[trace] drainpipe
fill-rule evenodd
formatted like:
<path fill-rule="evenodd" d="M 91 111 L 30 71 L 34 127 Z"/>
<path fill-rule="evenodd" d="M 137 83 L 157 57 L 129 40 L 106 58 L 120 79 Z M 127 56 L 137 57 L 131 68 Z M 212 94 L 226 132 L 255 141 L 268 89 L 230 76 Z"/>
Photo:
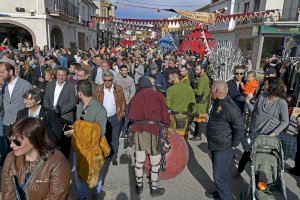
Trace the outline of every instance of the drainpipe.
<path fill-rule="evenodd" d="M 39 11 L 39 5 L 38 1 L 40 0 L 36 0 L 36 12 L 38 15 Z"/>
<path fill-rule="evenodd" d="M 47 42 L 49 49 L 51 49 L 51 45 L 50 36 L 50 24 L 47 24 L 47 37 L 48 41 Z M 46 23 L 47 23 L 47 22 L 46 21 Z"/>

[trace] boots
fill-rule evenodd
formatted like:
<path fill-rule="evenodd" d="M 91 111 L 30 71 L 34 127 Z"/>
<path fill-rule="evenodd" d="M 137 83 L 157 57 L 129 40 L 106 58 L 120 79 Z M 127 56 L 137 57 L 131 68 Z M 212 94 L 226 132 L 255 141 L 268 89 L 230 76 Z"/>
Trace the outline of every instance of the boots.
<path fill-rule="evenodd" d="M 158 156 L 150 156 L 151 170 L 151 182 L 150 195 L 153 197 L 157 197 L 163 195 L 165 193 L 165 189 L 164 188 L 160 188 L 158 187 L 159 179 L 159 173 L 160 167 L 161 155 L 156 155 Z"/>
<path fill-rule="evenodd" d="M 189 140 L 194 141 L 198 141 L 202 140 L 202 133 L 205 133 L 206 131 L 206 122 L 196 122 L 195 131 L 195 136 L 191 139 Z"/>
<path fill-rule="evenodd" d="M 145 151 L 136 151 L 135 156 L 136 156 L 135 161 L 135 167 L 136 184 L 136 190 L 137 194 L 142 194 L 143 190 L 143 168 L 146 157 L 146 155 Z"/>
<path fill-rule="evenodd" d="M 165 193 L 165 189 L 163 188 L 155 188 L 157 189 L 150 188 L 150 193 L 151 197 L 157 197 L 163 195 Z"/>

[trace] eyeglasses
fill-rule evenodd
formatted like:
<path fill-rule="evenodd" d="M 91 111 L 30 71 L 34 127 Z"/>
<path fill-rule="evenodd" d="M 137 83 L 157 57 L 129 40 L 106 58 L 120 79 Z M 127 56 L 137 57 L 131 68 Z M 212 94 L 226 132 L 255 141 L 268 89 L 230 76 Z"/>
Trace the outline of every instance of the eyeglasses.
<path fill-rule="evenodd" d="M 244 75 L 244 73 L 235 73 L 235 75 Z"/>
<path fill-rule="evenodd" d="M 112 82 L 112 80 L 103 80 L 103 82 Z"/>
<path fill-rule="evenodd" d="M 17 146 L 21 146 L 22 144 L 22 142 L 16 139 L 14 139 L 8 138 L 9 142 L 12 143 L 13 143 Z"/>

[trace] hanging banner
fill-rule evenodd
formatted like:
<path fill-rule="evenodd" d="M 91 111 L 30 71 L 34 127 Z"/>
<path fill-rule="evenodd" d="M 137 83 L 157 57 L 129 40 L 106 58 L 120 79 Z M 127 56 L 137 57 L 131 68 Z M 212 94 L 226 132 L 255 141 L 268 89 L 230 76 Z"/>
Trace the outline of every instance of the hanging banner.
<path fill-rule="evenodd" d="M 222 15 L 218 13 L 196 12 L 194 11 L 179 10 L 176 10 L 170 9 L 168 11 L 174 12 L 181 15 L 181 16 L 185 18 L 193 21 L 196 22 L 208 24 L 214 25 L 215 24 L 218 17 Z"/>
<path fill-rule="evenodd" d="M 213 25 L 217 23 L 227 23 L 231 20 L 241 21 L 245 20 L 256 19 L 258 18 L 263 19 L 271 16 L 276 17 L 278 13 L 278 10 L 269 10 L 260 12 L 246 13 L 241 13 L 229 15 L 224 15 L 224 16 L 219 13 L 209 13 L 203 12 L 187 11 L 181 10 L 165 9 L 164 10 L 179 13 L 183 18 L 173 19 L 136 19 L 114 18 L 110 17 L 110 18 L 96 16 L 92 16 L 92 20 L 98 23 L 102 23 L 115 22 L 121 23 L 129 25 L 152 27 L 177 26 L 194 26 L 198 23 Z"/>

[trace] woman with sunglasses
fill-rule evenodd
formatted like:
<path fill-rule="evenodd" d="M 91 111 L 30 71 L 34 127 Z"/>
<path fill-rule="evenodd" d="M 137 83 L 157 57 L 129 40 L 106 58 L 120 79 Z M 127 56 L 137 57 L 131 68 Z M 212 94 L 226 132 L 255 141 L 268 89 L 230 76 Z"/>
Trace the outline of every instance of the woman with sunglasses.
<path fill-rule="evenodd" d="M 252 142 L 260 135 L 267 135 L 271 137 L 275 137 L 279 135 L 288 126 L 289 122 L 288 107 L 285 96 L 286 94 L 286 87 L 282 81 L 277 78 L 267 80 L 264 87 L 264 91 L 256 101 L 253 106 L 250 102 L 251 97 L 249 95 L 246 99 L 246 103 L 250 110 L 250 112 L 253 112 L 253 117 L 250 123 L 250 132 L 249 137 Z M 234 178 L 236 178 L 242 173 L 245 168 L 245 166 L 250 159 L 250 145 L 248 141 L 246 145 L 244 142 L 244 150 L 245 150 L 239 163 L 238 170 L 233 175 Z"/>
<path fill-rule="evenodd" d="M 21 200 L 40 200 L 49 199 L 62 200 L 67 198 L 68 189 L 70 184 L 70 166 L 63 154 L 53 148 L 48 139 L 45 127 L 38 119 L 31 117 L 26 117 L 18 121 L 13 125 L 9 134 L 10 146 L 13 151 L 9 153 L 5 160 L 2 173 L 1 193 L 3 200 L 10 200 L 14 199 Z"/>

